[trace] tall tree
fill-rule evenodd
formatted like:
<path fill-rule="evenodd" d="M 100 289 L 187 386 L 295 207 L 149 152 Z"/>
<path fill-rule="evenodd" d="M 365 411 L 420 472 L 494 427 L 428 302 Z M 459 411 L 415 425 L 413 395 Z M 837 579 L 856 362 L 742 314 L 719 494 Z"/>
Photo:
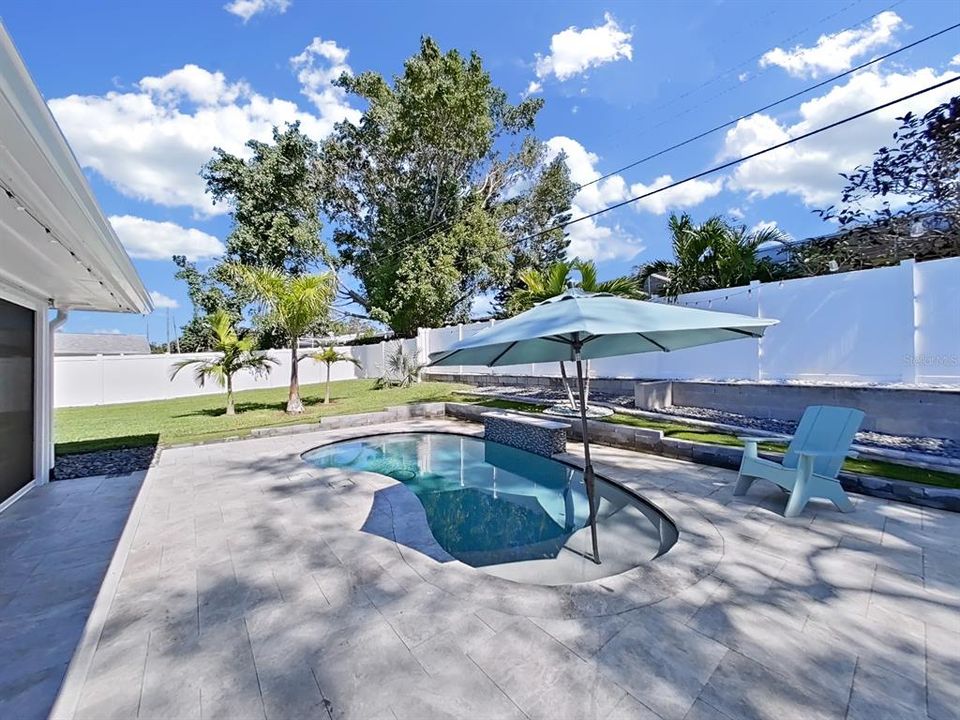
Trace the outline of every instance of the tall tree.
<path fill-rule="evenodd" d="M 177 278 L 185 281 L 195 310 L 194 320 L 184 328 L 188 337 L 204 338 L 202 315 L 221 309 L 238 319 L 254 297 L 228 268 L 238 262 L 250 267 L 274 269 L 293 276 L 306 273 L 326 259 L 326 246 L 320 235 L 322 227 L 318 202 L 319 184 L 317 143 L 302 133 L 298 122 L 281 129 L 275 126 L 271 143 L 250 140 L 246 145 L 250 151 L 249 158 L 242 158 L 216 147 L 213 157 L 200 171 L 214 202 L 226 204 L 230 209 L 233 222 L 223 258 L 204 273 L 182 256 L 173 256 L 178 267 Z M 262 328 L 261 345 L 273 346 L 288 339 L 276 328 Z"/>
<path fill-rule="evenodd" d="M 312 275 L 292 275 L 274 268 L 251 267 L 235 263 L 228 268 L 241 284 L 247 288 L 260 304 L 261 310 L 257 318 L 258 324 L 281 329 L 289 339 L 291 370 L 287 408 L 287 412 L 293 414 L 303 412 L 304 408 L 299 393 L 298 351 L 300 338 L 327 317 L 334 292 L 334 279 L 331 273 Z"/>
<path fill-rule="evenodd" d="M 226 389 L 227 396 L 225 414 L 235 415 L 233 383 L 233 376 L 244 369 L 256 375 L 264 375 L 269 373 L 272 363 L 277 362 L 264 354 L 255 352 L 255 342 L 252 336 L 240 337 L 234 325 L 234 321 L 228 313 L 222 310 L 218 310 L 202 319 L 209 326 L 210 334 L 213 338 L 212 349 L 219 355 L 212 359 L 186 359 L 173 364 L 171 374 L 171 381 L 182 370 L 187 367 L 194 367 L 194 379 L 201 388 L 205 385 L 206 380 L 211 379 Z"/>
<path fill-rule="evenodd" d="M 530 98 L 515 105 L 508 103 L 505 92 L 494 86 L 478 55 L 465 57 L 455 50 L 444 53 L 431 38 L 423 38 L 419 52 L 407 60 L 402 73 L 389 82 L 376 72 L 342 77 L 336 83 L 368 107 L 359 124 L 340 123 L 321 147 L 322 206 L 337 226 L 333 236 L 343 266 L 359 280 L 359 290 L 344 290 L 372 318 L 386 323 L 399 335 L 411 335 L 419 326 L 433 326 L 467 317 L 474 297 L 510 281 L 510 258 L 532 265 L 555 257 L 566 248 L 559 221 L 568 210 L 574 190 L 563 159 L 546 162 L 544 146 L 533 136 L 535 118 L 544 101 Z M 554 230 L 538 243 L 518 243 L 531 231 Z"/>
<path fill-rule="evenodd" d="M 785 243 L 786 236 L 775 226 L 749 231 L 742 225 L 733 225 L 720 216 L 714 216 L 697 226 L 687 214 L 680 215 L 672 214 L 668 222 L 674 256 L 673 260 L 657 260 L 635 268 L 638 280 L 644 285 L 656 274 L 661 281 L 660 294 L 673 298 L 684 293 L 744 285 L 754 280 L 769 281 L 779 276 L 780 269 L 771 259 L 759 256 L 760 245 L 776 242 Z"/>
<path fill-rule="evenodd" d="M 896 262 L 909 256 L 923 259 L 956 255 L 960 250 L 960 96 L 956 96 L 923 115 L 908 113 L 899 119 L 900 127 L 893 135 L 893 143 L 878 150 L 869 164 L 859 166 L 848 174 L 840 173 L 846 181 L 839 205 L 816 211 L 826 220 L 836 221 L 841 231 L 808 252 L 806 246 L 798 245 L 793 261 L 803 274 L 817 274 L 829 259 L 841 270 Z"/>

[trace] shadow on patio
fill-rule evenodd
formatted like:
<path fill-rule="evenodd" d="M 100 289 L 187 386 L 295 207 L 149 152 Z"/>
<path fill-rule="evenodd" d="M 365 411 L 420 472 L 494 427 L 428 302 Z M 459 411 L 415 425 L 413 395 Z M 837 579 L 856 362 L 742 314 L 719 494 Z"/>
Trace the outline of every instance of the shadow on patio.
<path fill-rule="evenodd" d="M 0 563 L 0 656 L 3 660 L 0 676 L 0 716 L 22 720 L 47 718 L 83 630 L 145 474 L 141 472 L 119 477 L 100 477 L 58 481 L 36 488 L 0 515 L 0 542 L 4 548 Z"/>

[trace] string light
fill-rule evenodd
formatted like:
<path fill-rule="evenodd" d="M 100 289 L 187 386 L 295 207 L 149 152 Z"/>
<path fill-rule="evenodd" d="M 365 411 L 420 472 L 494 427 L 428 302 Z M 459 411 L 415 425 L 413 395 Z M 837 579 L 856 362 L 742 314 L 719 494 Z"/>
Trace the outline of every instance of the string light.
<path fill-rule="evenodd" d="M 50 243 L 58 245 L 68 252 L 75 262 L 86 270 L 103 288 L 107 290 L 107 285 L 90 266 L 86 266 L 76 252 L 63 241 L 34 213 L 28 209 L 25 203 L 21 201 L 11 189 L 0 182 L 0 186 L 10 200 L 14 202 L 17 210 L 23 212 L 42 228 Z M 109 290 L 109 294 L 117 304 L 118 310 L 134 312 L 132 308 L 124 305 L 119 301 L 114 292 Z"/>

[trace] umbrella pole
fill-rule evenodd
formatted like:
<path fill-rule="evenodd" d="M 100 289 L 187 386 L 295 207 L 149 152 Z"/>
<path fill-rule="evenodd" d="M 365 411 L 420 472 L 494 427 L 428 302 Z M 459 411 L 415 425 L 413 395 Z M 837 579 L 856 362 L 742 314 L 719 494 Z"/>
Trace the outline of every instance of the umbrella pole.
<path fill-rule="evenodd" d="M 575 356 L 580 404 L 581 427 L 585 461 L 584 470 L 584 478 L 588 499 L 592 540 L 593 559 L 596 564 L 601 564 L 598 548 L 596 517 L 595 479 L 591 460 L 586 411 L 584 378 L 583 373 L 583 367 L 579 348 L 575 346 Z"/>

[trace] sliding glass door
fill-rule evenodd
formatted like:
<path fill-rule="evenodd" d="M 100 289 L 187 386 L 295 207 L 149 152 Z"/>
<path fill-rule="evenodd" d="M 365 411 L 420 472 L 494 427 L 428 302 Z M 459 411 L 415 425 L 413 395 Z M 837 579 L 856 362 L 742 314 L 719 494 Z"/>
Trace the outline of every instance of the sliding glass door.
<path fill-rule="evenodd" d="M 34 389 L 35 315 L 34 311 L 13 303 L 0 299 L 0 504 L 34 479 Z"/>

